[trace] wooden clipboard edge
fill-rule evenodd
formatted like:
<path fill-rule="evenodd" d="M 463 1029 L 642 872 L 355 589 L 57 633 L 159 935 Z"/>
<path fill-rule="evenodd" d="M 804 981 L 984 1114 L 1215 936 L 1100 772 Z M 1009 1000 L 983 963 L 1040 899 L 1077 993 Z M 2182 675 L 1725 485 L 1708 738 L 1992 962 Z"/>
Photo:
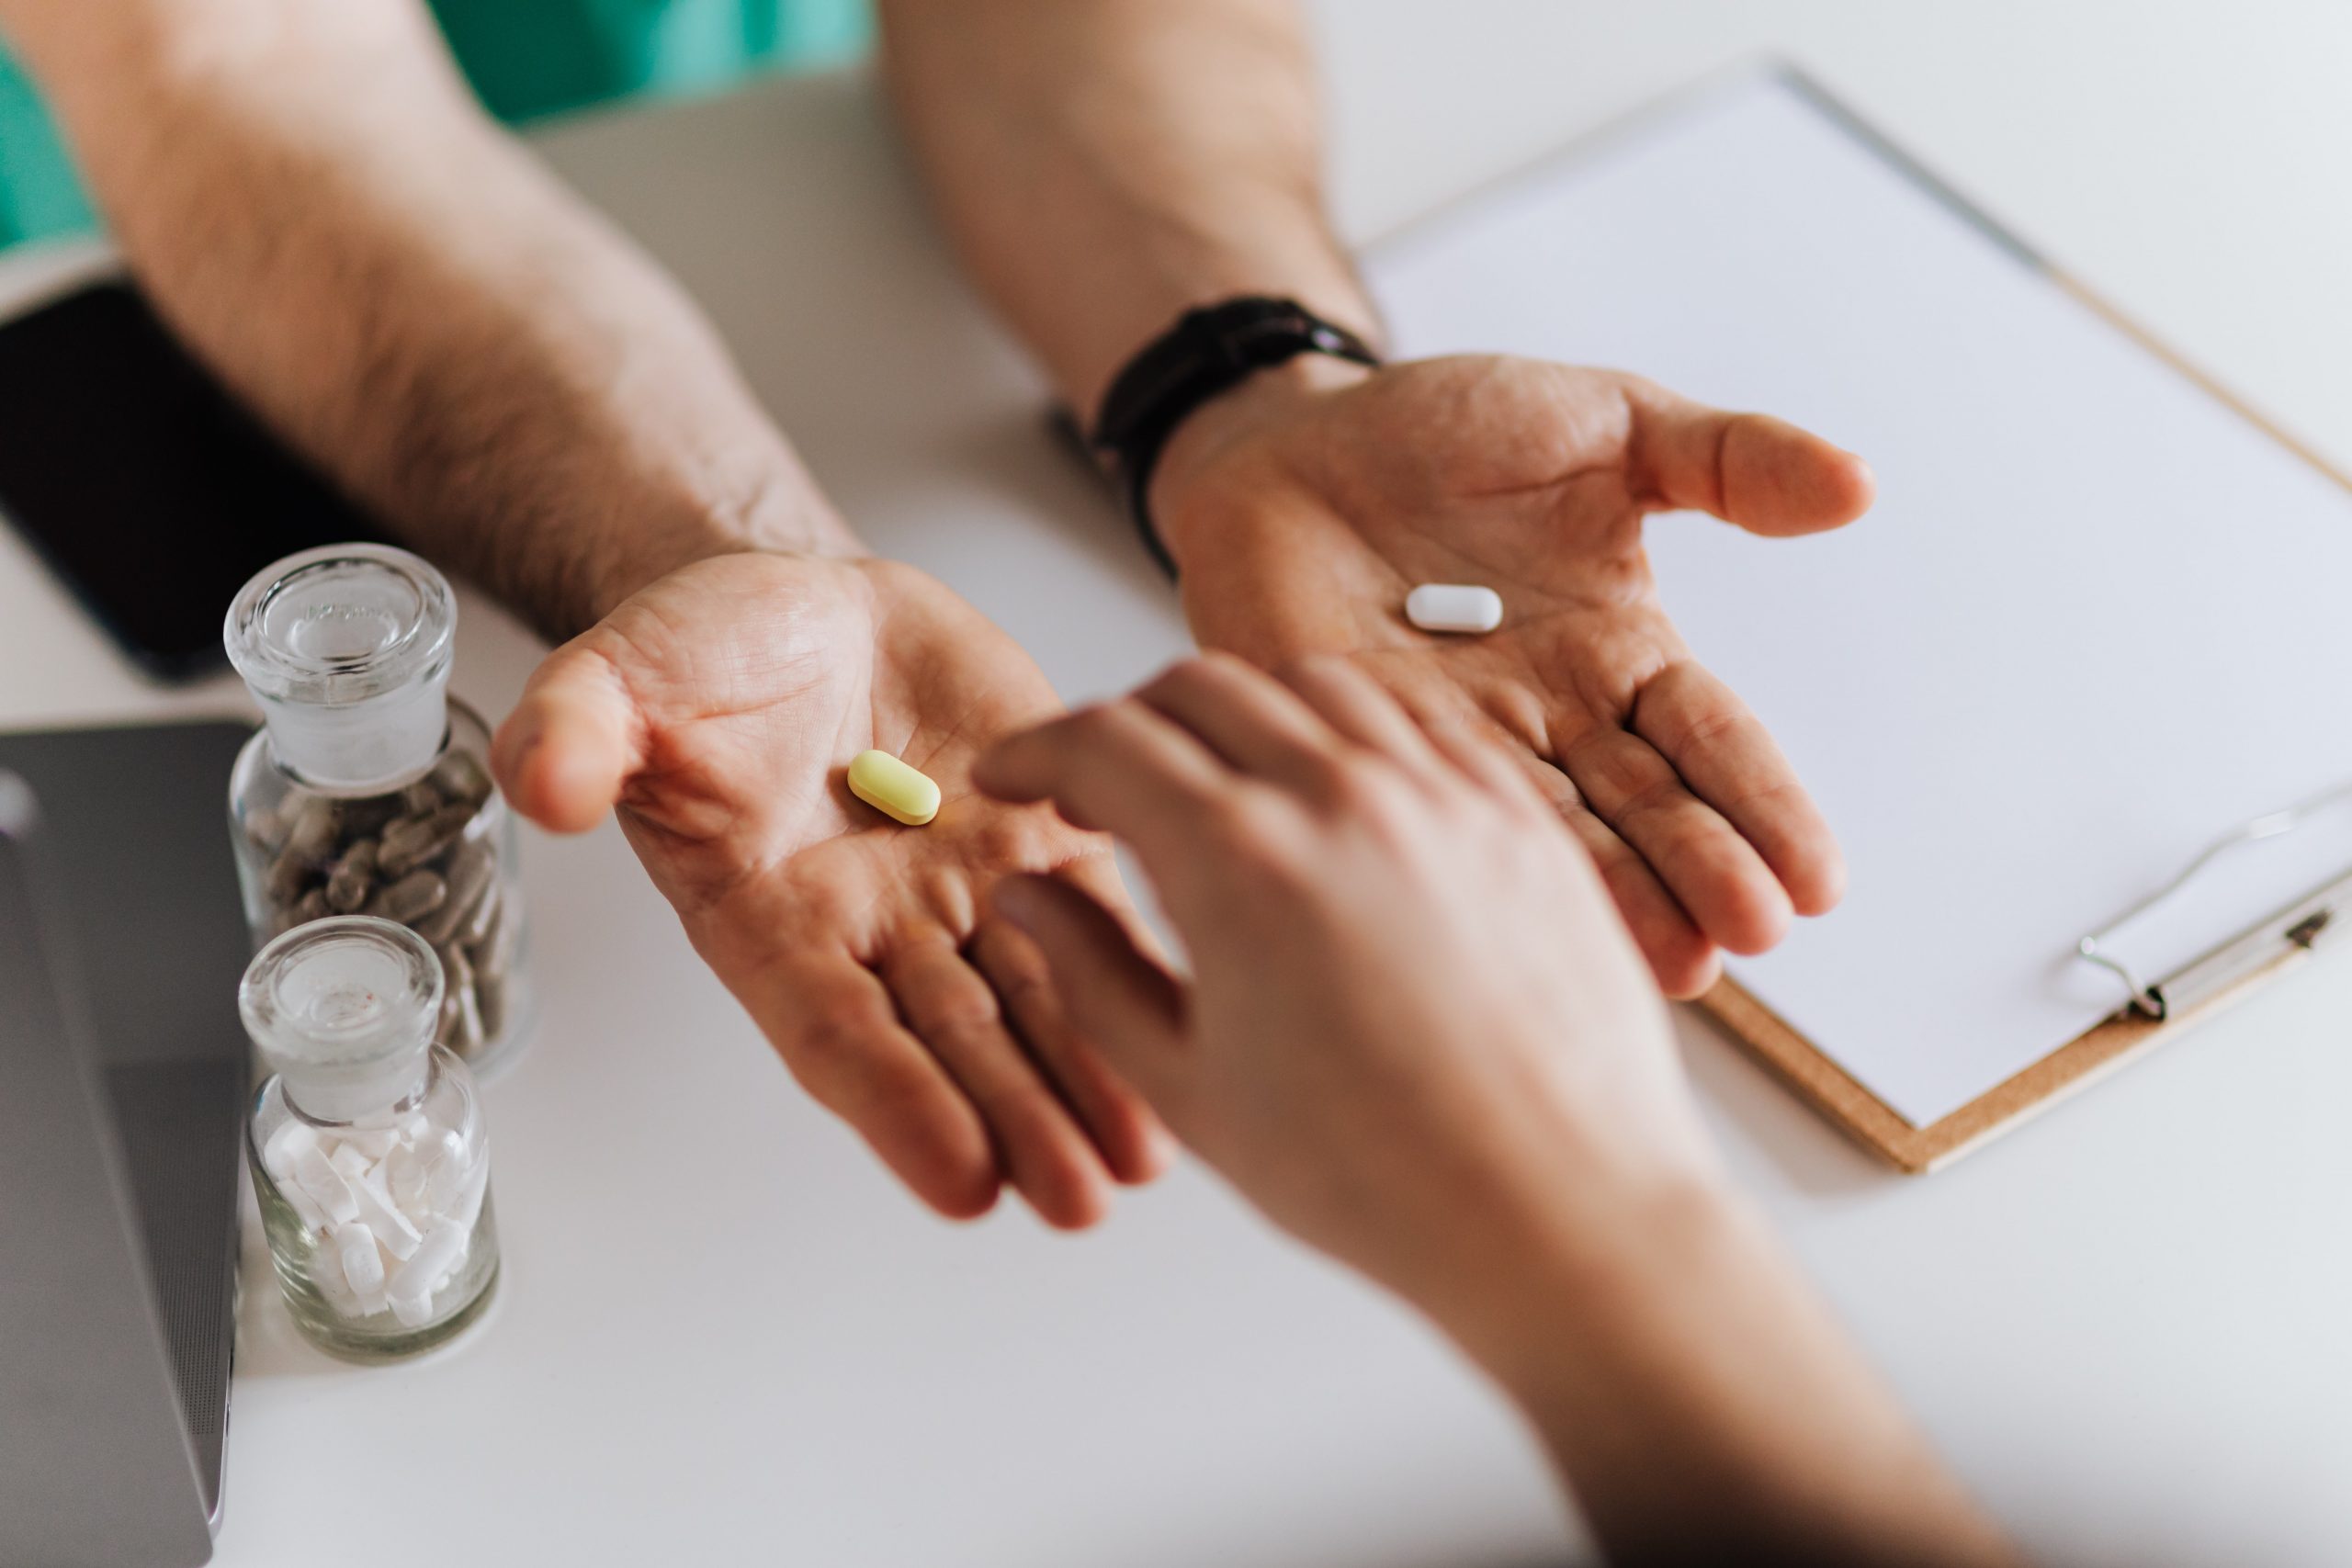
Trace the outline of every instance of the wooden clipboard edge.
<path fill-rule="evenodd" d="M 1948 1115 L 1924 1127 L 1910 1123 L 1736 982 L 1723 979 L 1696 1003 L 1747 1051 L 1850 1138 L 1908 1175 L 1933 1170 L 2033 1116 L 2164 1041 L 2220 1011 L 2311 954 L 2290 944 L 2273 961 L 2195 1011 L 2158 1021 L 2127 1014 L 2109 1018 Z M 2179 375 L 2350 494 L 2352 478 L 2075 277 L 2044 263 L 2041 268 L 2051 280 L 2175 373 Z"/>
<path fill-rule="evenodd" d="M 1922 1128 L 1903 1118 L 1750 993 L 1729 977 L 1721 980 L 1695 1002 L 1741 1046 L 1852 1140 L 1907 1175 L 1927 1173 L 2013 1128 L 2152 1048 L 2217 1014 L 2312 954 L 2309 949 L 2283 944 L 2278 958 L 2192 1012 L 2159 1021 L 2119 1012 L 1954 1111 Z"/>
<path fill-rule="evenodd" d="M 2045 275 L 2056 285 L 2135 344 L 2340 488 L 2352 493 L 2352 474 L 2339 468 L 2300 438 L 2173 348 L 2072 274 L 2045 264 Z"/>
<path fill-rule="evenodd" d="M 2277 958 L 2193 1012 L 2159 1021 L 2120 1013 L 2101 1022 L 1939 1120 L 1924 1127 L 1909 1122 L 1736 981 L 1722 979 L 1696 1003 L 1753 1056 L 1855 1142 L 1908 1175 L 1931 1171 L 2031 1118 L 2154 1047 L 2232 1005 L 2310 955 L 2309 950 L 2287 944 Z M 1781 62 L 1776 73 L 1894 167 L 2156 359 L 2345 491 L 2352 492 L 2351 476 L 2068 272 L 2054 265 L 1895 144 L 1802 69 Z"/>

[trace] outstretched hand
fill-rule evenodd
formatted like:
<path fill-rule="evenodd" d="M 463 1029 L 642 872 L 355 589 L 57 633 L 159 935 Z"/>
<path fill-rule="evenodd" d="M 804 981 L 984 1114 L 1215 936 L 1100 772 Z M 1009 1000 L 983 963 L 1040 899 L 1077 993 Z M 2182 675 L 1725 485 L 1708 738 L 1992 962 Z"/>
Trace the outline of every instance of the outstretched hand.
<path fill-rule="evenodd" d="M 1065 882 L 1015 877 L 999 886 L 997 903 L 1037 938 L 1072 1016 L 1192 1147 L 1293 1233 L 1406 1294 L 1460 1334 L 1482 1334 L 1532 1278 L 1541 1237 L 1590 1250 L 1593 1237 L 1623 1225 L 1631 1195 L 1712 1190 L 1718 1177 L 1656 994 L 1589 863 L 1504 751 L 1459 724 L 1421 730 L 1361 668 L 1333 657 L 1306 661 L 1274 679 L 1225 655 L 1181 663 L 1126 699 L 1080 711 L 1005 740 L 980 761 L 979 784 L 1007 801 L 1051 800 L 1070 822 L 1110 831 L 1133 848 L 1193 961 L 1190 977 L 1174 976 L 1132 938 L 1133 921 Z"/>
<path fill-rule="evenodd" d="M 585 831 L 617 806 L 625 832 L 697 947 L 812 1095 L 851 1123 L 916 1194 L 958 1218 L 986 1212 L 1008 1180 L 1049 1224 L 1081 1226 L 1102 1215 L 1109 1180 L 1145 1180 L 1163 1164 L 1165 1137 L 1148 1110 L 1069 1029 L 1031 942 L 986 909 L 989 886 L 1008 872 L 1051 874 L 1120 908 L 1125 906 L 1107 840 L 1069 828 L 1047 807 L 1009 806 L 974 794 L 970 763 L 994 739 L 1060 711 L 1044 675 L 998 628 L 932 578 L 893 562 L 741 553 L 696 561 L 652 583 L 545 660 L 496 738 L 494 768 L 522 814 L 556 831 Z M 867 747 L 892 752 L 934 778 L 944 794 L 937 819 L 920 829 L 899 826 L 846 792 L 844 765 Z"/>
<path fill-rule="evenodd" d="M 1347 654 L 1424 722 L 1468 725 L 1504 740 L 1590 852 L 1659 983 L 1671 996 L 1697 995 L 1716 976 L 1720 949 L 1752 954 L 1778 942 L 1793 915 L 1824 913 L 1842 894 L 1843 866 L 1834 839 L 1771 739 L 1739 698 L 1695 660 L 1666 615 L 1643 547 L 1644 518 L 1657 510 L 1701 509 L 1760 535 L 1801 535 L 1843 525 L 1868 507 L 1873 485 L 1861 460 L 1782 421 L 1704 408 L 1630 375 L 1484 355 L 1407 363 L 1371 372 L 1315 356 L 1260 376 L 1195 413 L 1172 439 L 1153 476 L 1153 517 L 1178 566 L 1185 611 L 1198 640 L 1270 669 L 1314 653 Z M 1406 592 L 1422 582 L 1479 582 L 1498 591 L 1507 608 L 1500 630 L 1455 638 L 1415 630 L 1402 616 Z"/>
<path fill-rule="evenodd" d="M 1355 660 L 1312 660 L 1272 678 L 1227 657 L 1181 664 L 1135 694 L 1014 736 L 982 759 L 977 777 L 1002 799 L 1052 800 L 1070 821 L 1111 831 L 1132 847 L 1193 960 L 1190 976 L 1172 975 L 1135 942 L 1127 918 L 1059 879 L 1007 878 L 995 898 L 1038 940 L 1073 1016 L 1200 1155 L 1279 1224 L 1408 1298 L 1486 1369 L 1535 1423 L 1611 1561 L 2005 1564 L 2017 1559 L 1858 1357 L 1724 1178 L 1696 1111 L 1659 999 L 1594 873 L 1517 761 L 1462 725 L 1418 728 Z"/>

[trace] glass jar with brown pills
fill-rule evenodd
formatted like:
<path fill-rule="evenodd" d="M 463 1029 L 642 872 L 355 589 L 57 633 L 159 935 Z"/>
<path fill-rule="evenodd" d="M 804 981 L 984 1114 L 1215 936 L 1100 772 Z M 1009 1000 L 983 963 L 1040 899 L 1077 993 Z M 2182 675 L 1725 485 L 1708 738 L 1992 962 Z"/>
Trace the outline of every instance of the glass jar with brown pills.
<path fill-rule="evenodd" d="M 353 544 L 318 548 L 278 561 L 249 581 L 231 607 L 223 633 L 229 654 L 264 713 L 265 725 L 240 754 L 231 783 L 231 825 L 255 949 L 299 926 L 331 916 L 368 915 L 405 925 L 434 948 L 447 982 L 435 1039 L 482 1074 L 512 1057 L 535 1022 L 513 818 L 490 776 L 488 726 L 468 706 L 447 694 L 457 609 L 446 579 L 422 558 L 394 547 Z"/>

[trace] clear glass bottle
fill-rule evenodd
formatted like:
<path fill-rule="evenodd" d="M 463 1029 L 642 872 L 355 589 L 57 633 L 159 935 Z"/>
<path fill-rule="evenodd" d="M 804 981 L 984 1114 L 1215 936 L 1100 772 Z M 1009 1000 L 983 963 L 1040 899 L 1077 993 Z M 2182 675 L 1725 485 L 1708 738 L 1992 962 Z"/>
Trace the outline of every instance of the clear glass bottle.
<path fill-rule="evenodd" d="M 478 1093 L 466 1065 L 432 1039 L 445 987 L 434 949 L 414 932 L 394 922 L 355 915 L 308 922 L 267 943 L 247 970 L 238 997 L 244 1024 L 271 1073 L 256 1094 L 249 1124 L 247 1151 L 271 1256 L 286 1300 L 301 1332 L 327 1351 L 350 1359 L 386 1361 L 444 1344 L 480 1316 L 494 1292 L 500 1266 L 489 1190 L 490 1153 Z"/>
<path fill-rule="evenodd" d="M 266 724 L 239 755 L 231 784 L 231 828 L 255 948 L 308 920 L 353 912 L 394 919 L 418 931 L 436 950 L 447 984 L 435 1038 L 487 1076 L 517 1055 L 535 1021 L 513 817 L 490 777 L 488 728 L 473 711 L 447 694 L 457 610 L 446 579 L 421 558 L 388 546 L 331 545 L 282 559 L 257 575 L 236 596 L 223 627 L 228 654 L 263 710 Z"/>

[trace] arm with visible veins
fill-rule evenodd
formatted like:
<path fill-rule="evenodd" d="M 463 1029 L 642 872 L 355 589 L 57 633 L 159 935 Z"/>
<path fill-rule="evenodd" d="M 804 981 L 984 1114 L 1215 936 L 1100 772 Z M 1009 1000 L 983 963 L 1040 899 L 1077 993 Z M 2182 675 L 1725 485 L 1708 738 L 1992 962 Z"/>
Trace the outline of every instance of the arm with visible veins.
<path fill-rule="evenodd" d="M 483 582 L 556 639 L 582 631 L 632 592 L 685 560 L 750 547 L 846 555 L 859 548 L 746 389 L 708 325 L 665 276 L 482 114 L 467 91 L 424 7 L 413 0 L 0 0 L 0 25 L 43 85 L 130 266 L 176 333 L 266 418 L 412 544 Z"/>
<path fill-rule="evenodd" d="M 1058 710 L 1053 690 L 1022 649 L 937 581 L 863 550 L 751 395 L 711 328 L 672 281 L 481 113 L 419 0 L 0 0 L 0 28 L 42 84 L 139 281 L 180 336 L 275 427 L 419 550 L 479 581 L 558 640 L 500 730 L 492 764 L 515 807 L 546 828 L 581 832 L 615 814 L 695 944 L 812 1095 L 851 1122 L 911 1190 L 945 1214 L 977 1215 L 1012 1185 L 1051 1224 L 1075 1227 L 1101 1217 L 1111 1181 L 1146 1179 L 1163 1159 L 1150 1118 L 1043 1001 L 1024 946 L 983 914 L 985 888 L 1008 870 L 1051 871 L 1120 897 L 1102 840 L 970 795 L 968 761 L 998 733 Z M 842 770 L 867 747 L 906 757 L 948 793 L 940 822 L 909 831 L 851 798 Z"/>
<path fill-rule="evenodd" d="M 1374 312 L 1322 210 L 1321 108 L 1302 17 L 1290 0 L 1030 0 L 976 6 L 962 0 L 882 0 L 883 64 L 897 108 L 967 268 L 1049 371 L 1069 407 L 1090 420 L 1113 376 L 1136 349 L 1191 306 L 1238 294 L 1284 294 L 1376 341 Z"/>

